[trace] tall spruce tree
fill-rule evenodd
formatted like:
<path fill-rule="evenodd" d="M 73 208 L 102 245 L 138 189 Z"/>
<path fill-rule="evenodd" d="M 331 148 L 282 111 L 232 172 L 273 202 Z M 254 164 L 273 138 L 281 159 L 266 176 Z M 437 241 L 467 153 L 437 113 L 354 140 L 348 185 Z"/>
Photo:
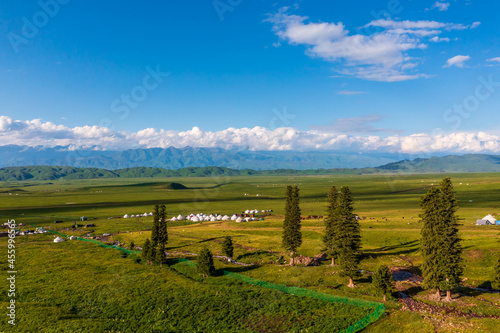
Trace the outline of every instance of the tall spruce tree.
<path fill-rule="evenodd" d="M 143 260 L 145 260 L 147 265 L 149 265 L 149 261 L 150 259 L 149 254 L 150 256 L 150 251 L 151 243 L 149 238 L 147 239 L 146 239 L 143 245 L 141 253 Z"/>
<path fill-rule="evenodd" d="M 383 296 L 383 300 L 386 301 L 387 295 L 391 295 L 395 290 L 394 280 L 390 271 L 386 265 L 380 265 L 372 277 L 372 286 L 376 293 Z"/>
<path fill-rule="evenodd" d="M 422 223 L 420 247 L 423 261 L 422 266 L 422 272 L 424 279 L 422 285 L 427 289 L 436 289 L 436 293 L 440 298 L 440 288 L 439 283 L 442 279 L 440 268 L 440 258 L 438 255 L 438 251 L 441 245 L 439 244 L 440 238 L 438 235 L 441 203 L 439 189 L 434 187 L 429 190 L 425 196 L 421 198 L 420 205 L 422 209 L 420 216 Z"/>
<path fill-rule="evenodd" d="M 154 248 L 158 245 L 159 239 L 159 229 L 160 213 L 160 209 L 159 205 L 155 205 L 154 207 L 153 218 L 153 222 L 151 234 L 151 243 L 153 248 Z"/>
<path fill-rule="evenodd" d="M 159 263 L 161 268 L 166 258 L 165 252 L 165 248 L 164 244 L 160 243 L 159 243 L 155 251 L 155 261 Z"/>
<path fill-rule="evenodd" d="M 283 228 L 282 245 L 286 250 L 291 252 L 292 260 L 292 265 L 294 265 L 294 261 L 295 253 L 302 243 L 301 222 L 301 214 L 299 202 L 299 190 L 297 186 L 287 186 L 286 190 L 285 217 Z"/>
<path fill-rule="evenodd" d="M 205 246 L 206 247 L 203 247 L 197 259 L 197 269 L 198 273 L 202 275 L 203 277 L 207 277 L 211 275 L 215 270 L 213 258 L 211 251 Z"/>
<path fill-rule="evenodd" d="M 492 288 L 495 289 L 500 289 L 500 259 L 499 257 L 494 268 L 494 272 L 492 284 Z"/>
<path fill-rule="evenodd" d="M 168 240 L 167 220 L 166 219 L 166 208 L 164 204 L 161 204 L 159 208 L 159 215 L 157 233 L 158 231 L 158 243 L 162 245 L 164 247 L 166 247 Z"/>
<path fill-rule="evenodd" d="M 147 255 L 149 262 L 150 265 L 153 265 L 156 259 L 156 246 L 153 246 L 152 242 L 150 240 L 149 252 L 148 250 Z"/>
<path fill-rule="evenodd" d="M 456 213 L 458 207 L 454 189 L 450 178 L 444 178 L 441 182 L 439 188 L 431 188 L 428 192 L 421 200 L 421 206 L 423 211 L 421 215 L 423 223 L 421 234 L 421 247 L 423 262 L 424 287 L 431 289 L 436 289 L 436 296 L 440 298 L 440 294 L 441 290 L 446 290 L 446 300 L 451 302 L 451 296 L 452 290 L 458 286 L 463 272 L 461 240 L 458 233 L 458 220 Z"/>
<path fill-rule="evenodd" d="M 332 261 L 331 266 L 335 265 L 335 259 L 338 255 L 338 250 L 339 242 L 336 231 L 338 227 L 338 220 L 336 212 L 337 207 L 338 195 L 337 189 L 333 185 L 329 191 L 327 195 L 327 215 L 325 221 L 325 231 L 323 237 L 323 242 L 326 248 L 328 254 L 332 257 Z"/>
<path fill-rule="evenodd" d="M 353 278 L 359 276 L 360 249 L 361 245 L 360 226 L 353 213 L 353 201 L 351 193 L 348 187 L 346 186 L 342 188 L 338 198 L 338 205 L 336 210 L 336 214 L 338 219 L 338 227 L 336 231 L 336 236 L 339 242 L 338 252 L 338 256 L 341 268 L 340 275 L 349 277 L 349 282 L 348 287 L 352 288 L 355 286 Z"/>
<path fill-rule="evenodd" d="M 226 236 L 222 244 L 222 251 L 223 255 L 227 256 L 227 257 L 232 259 L 233 257 L 234 248 L 232 239 L 230 236 Z"/>

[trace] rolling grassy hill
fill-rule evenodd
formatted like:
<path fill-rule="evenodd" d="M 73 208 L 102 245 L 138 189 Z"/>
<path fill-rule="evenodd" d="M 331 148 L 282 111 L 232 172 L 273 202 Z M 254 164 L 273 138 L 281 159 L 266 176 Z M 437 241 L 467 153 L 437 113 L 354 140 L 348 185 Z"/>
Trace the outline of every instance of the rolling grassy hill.
<path fill-rule="evenodd" d="M 487 172 L 500 172 L 500 156 L 479 154 L 469 154 L 461 156 L 452 155 L 443 157 L 420 158 L 412 160 L 405 160 L 387 164 L 374 168 L 348 169 L 350 168 L 300 170 L 290 169 L 258 170 L 246 169 L 235 169 L 211 166 L 205 167 L 189 167 L 176 170 L 148 167 L 139 167 L 111 170 L 95 168 L 79 168 L 63 166 L 33 166 L 0 168 L 0 181 L 38 180 L 75 179 L 118 178 L 172 177 L 184 177 L 243 176 L 299 175 L 358 174 L 391 173 L 417 174 L 426 173 L 464 173 Z"/>

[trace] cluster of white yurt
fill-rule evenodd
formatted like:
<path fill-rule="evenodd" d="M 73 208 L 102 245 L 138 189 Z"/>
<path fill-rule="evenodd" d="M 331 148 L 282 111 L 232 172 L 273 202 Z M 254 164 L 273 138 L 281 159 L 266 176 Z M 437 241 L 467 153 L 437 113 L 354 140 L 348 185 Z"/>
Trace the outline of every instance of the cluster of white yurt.
<path fill-rule="evenodd" d="M 235 222 L 245 222 L 256 221 L 259 219 L 252 217 L 237 217 L 235 220 Z"/>
<path fill-rule="evenodd" d="M 230 215 L 232 216 L 227 215 L 215 214 L 207 214 L 201 213 L 193 214 L 193 213 L 186 216 L 180 214 L 171 218 L 170 221 L 184 221 L 201 222 L 208 221 L 206 222 L 223 221 L 228 221 L 243 222 L 256 221 L 260 219 L 252 217 L 240 217 L 236 214 Z M 253 214 L 265 213 L 269 211 L 263 210 L 261 211 L 257 209 L 247 210 L 243 212 L 248 215 Z"/>
<path fill-rule="evenodd" d="M 185 217 L 181 214 L 180 214 L 176 217 L 171 218 L 170 221 L 181 221 L 185 220 L 195 222 L 212 221 L 210 222 L 219 221 L 227 221 L 231 219 L 228 215 L 214 214 L 210 214 L 198 213 L 196 214 L 190 214 Z"/>
<path fill-rule="evenodd" d="M 127 218 L 144 217 L 153 216 L 153 214 L 151 211 L 150 213 L 136 214 L 137 215 L 132 214 L 132 215 L 125 214 L 123 217 L 123 218 Z"/>
<path fill-rule="evenodd" d="M 257 214 L 261 212 L 257 209 L 249 210 L 248 209 L 243 212 L 246 214 Z"/>

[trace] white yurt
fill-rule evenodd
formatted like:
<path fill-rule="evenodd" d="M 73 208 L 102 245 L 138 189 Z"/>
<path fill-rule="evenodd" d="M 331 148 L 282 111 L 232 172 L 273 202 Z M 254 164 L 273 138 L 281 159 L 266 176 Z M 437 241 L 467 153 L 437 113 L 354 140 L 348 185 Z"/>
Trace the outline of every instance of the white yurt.
<path fill-rule="evenodd" d="M 53 242 L 56 243 L 64 242 L 64 239 L 60 237 L 56 237 Z"/>
<path fill-rule="evenodd" d="M 211 216 L 210 221 L 215 222 L 213 221 L 217 221 L 217 218 L 216 217 L 212 217 Z"/>
<path fill-rule="evenodd" d="M 494 217 L 490 214 L 486 215 L 486 216 L 482 218 L 482 220 L 486 220 L 488 221 L 493 225 L 497 224 L 496 223 L 496 218 Z"/>
<path fill-rule="evenodd" d="M 222 221 L 226 221 L 231 219 L 230 218 L 228 215 L 224 215 L 221 219 Z"/>
<path fill-rule="evenodd" d="M 174 217 L 169 220 L 174 222 L 178 220 L 176 219 L 178 218 Z"/>
<path fill-rule="evenodd" d="M 177 217 L 177 221 L 178 219 L 180 221 L 185 219 L 180 213 Z"/>
<path fill-rule="evenodd" d="M 197 216 L 193 216 L 191 219 L 192 222 L 199 222 L 200 221 L 198 217 Z"/>
<path fill-rule="evenodd" d="M 147 215 L 152 216 L 153 216 L 153 213 L 151 212 Z"/>
<path fill-rule="evenodd" d="M 245 223 L 246 222 L 249 222 L 251 220 L 249 219 L 251 218 L 248 217 L 244 218 Z"/>
<path fill-rule="evenodd" d="M 244 220 L 240 217 L 239 217 L 234 221 L 238 222 L 242 222 Z"/>
<path fill-rule="evenodd" d="M 125 218 L 129 218 L 129 216 L 130 215 L 126 214 L 122 217 Z"/>
<path fill-rule="evenodd" d="M 246 211 L 245 209 L 245 214 L 249 214 L 250 212 L 251 211 L 247 209 Z"/>
<path fill-rule="evenodd" d="M 70 236 L 69 239 L 72 240 L 77 240 L 77 237 L 75 236 Z"/>
<path fill-rule="evenodd" d="M 135 216 L 136 215 L 131 215 L 131 218 L 134 218 Z"/>
<path fill-rule="evenodd" d="M 222 220 L 222 214 L 221 216 L 220 214 L 216 216 L 217 220 Z"/>
<path fill-rule="evenodd" d="M 231 220 L 234 220 L 232 221 L 237 220 L 237 218 L 238 218 L 236 214 L 234 214 L 233 216 L 232 214 Z"/>

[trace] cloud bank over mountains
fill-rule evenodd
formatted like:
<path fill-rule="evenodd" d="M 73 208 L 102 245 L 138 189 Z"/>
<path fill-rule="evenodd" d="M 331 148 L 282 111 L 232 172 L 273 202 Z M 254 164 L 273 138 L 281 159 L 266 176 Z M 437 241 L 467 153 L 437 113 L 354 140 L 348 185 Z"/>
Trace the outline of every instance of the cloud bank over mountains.
<path fill-rule="evenodd" d="M 197 127 L 184 131 L 168 130 L 149 128 L 134 132 L 115 131 L 105 127 L 87 126 L 67 127 L 38 119 L 23 121 L 0 115 L 0 146 L 8 145 L 43 146 L 48 147 L 69 146 L 73 149 L 91 148 L 101 150 L 123 150 L 132 148 L 203 147 L 215 147 L 227 149 L 246 149 L 256 151 L 323 151 L 370 152 L 416 154 L 440 152 L 453 153 L 500 153 L 500 136 L 481 132 L 461 132 L 433 135 L 422 133 L 404 135 L 400 134 L 392 134 L 388 136 L 376 135 L 377 130 L 372 128 L 365 134 L 353 135 L 338 130 L 338 124 L 346 124 L 347 120 L 342 119 L 334 125 L 305 131 L 287 127 L 277 128 L 273 130 L 258 126 L 251 128 L 230 128 L 218 131 L 204 131 Z M 368 115 L 370 119 L 376 116 Z"/>

